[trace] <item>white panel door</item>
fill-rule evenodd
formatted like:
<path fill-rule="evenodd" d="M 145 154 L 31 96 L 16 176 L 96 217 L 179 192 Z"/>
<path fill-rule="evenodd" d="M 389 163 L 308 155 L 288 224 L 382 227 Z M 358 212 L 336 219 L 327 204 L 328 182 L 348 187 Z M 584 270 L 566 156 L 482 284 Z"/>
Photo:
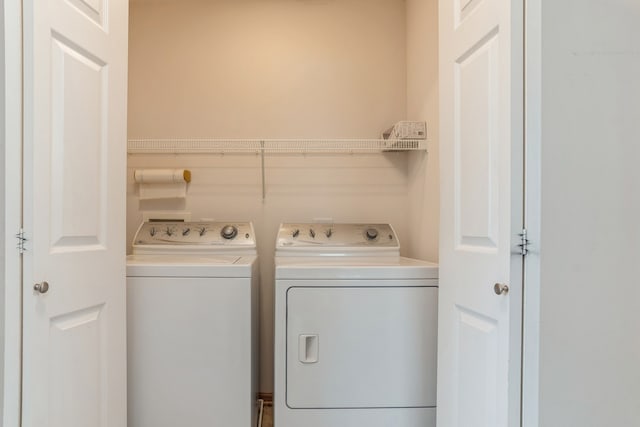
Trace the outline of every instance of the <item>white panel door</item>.
<path fill-rule="evenodd" d="M 26 0 L 24 4 L 25 93 L 24 220 L 29 245 L 24 260 L 23 307 L 24 330 L 23 375 L 23 427 L 113 427 L 126 425 L 125 236 L 126 121 L 127 47 L 128 3 L 120 0 Z M 45 281 L 49 284 L 46 293 L 42 287 Z M 33 288 L 40 283 L 40 292 Z"/>
<path fill-rule="evenodd" d="M 518 234 L 522 230 L 523 75 L 523 2 L 507 0 L 440 0 L 441 164 L 441 209 L 438 392 L 438 427 L 502 427 L 519 425 L 520 399 L 520 326 L 522 283 L 522 256 L 517 254 Z M 510 289 L 499 294 L 494 284 L 506 284 Z"/>

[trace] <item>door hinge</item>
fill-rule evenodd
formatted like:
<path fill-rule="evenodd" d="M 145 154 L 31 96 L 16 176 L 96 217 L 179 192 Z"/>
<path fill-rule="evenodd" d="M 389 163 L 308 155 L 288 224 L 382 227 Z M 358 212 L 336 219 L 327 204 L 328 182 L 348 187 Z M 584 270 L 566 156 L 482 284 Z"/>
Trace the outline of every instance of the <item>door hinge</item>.
<path fill-rule="evenodd" d="M 525 257 L 528 253 L 529 249 L 529 243 L 530 243 L 528 239 L 527 229 L 523 229 L 519 234 L 520 240 L 520 244 L 519 242 L 518 246 L 520 249 L 520 254 Z"/>
<path fill-rule="evenodd" d="M 15 236 L 18 241 L 17 246 L 17 248 L 20 254 L 22 254 L 26 252 L 26 248 L 25 244 L 27 240 L 25 237 L 25 234 L 24 229 L 20 228 L 18 233 Z"/>

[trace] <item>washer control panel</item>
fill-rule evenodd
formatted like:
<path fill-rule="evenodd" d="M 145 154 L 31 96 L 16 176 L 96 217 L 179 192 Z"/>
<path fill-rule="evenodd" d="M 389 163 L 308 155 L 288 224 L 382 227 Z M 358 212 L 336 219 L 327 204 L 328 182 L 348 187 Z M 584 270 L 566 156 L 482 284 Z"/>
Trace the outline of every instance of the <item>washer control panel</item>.
<path fill-rule="evenodd" d="M 255 237 L 251 223 L 245 222 L 209 222 L 205 221 L 199 222 L 152 222 L 144 222 L 139 228 L 134 239 L 134 245 L 210 245 L 255 246 Z"/>
<path fill-rule="evenodd" d="M 306 223 L 284 223 L 279 230 L 277 240 L 277 247 L 312 246 L 325 246 L 356 247 L 360 246 L 367 247 L 398 247 L 399 243 L 396 235 L 390 224 L 328 224 Z"/>

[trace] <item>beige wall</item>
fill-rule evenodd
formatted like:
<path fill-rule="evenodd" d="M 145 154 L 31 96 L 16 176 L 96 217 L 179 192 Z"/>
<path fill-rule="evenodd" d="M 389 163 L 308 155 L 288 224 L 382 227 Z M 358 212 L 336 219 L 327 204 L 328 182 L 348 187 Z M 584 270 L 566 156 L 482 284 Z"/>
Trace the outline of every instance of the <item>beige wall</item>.
<path fill-rule="evenodd" d="M 431 109 L 438 105 L 434 87 L 437 53 L 433 48 L 438 27 L 425 27 L 411 16 L 414 32 L 407 34 L 407 6 L 416 7 L 423 18 L 437 2 L 429 0 L 427 10 L 416 0 L 289 0 L 133 0 L 130 15 L 129 137 L 309 138 L 378 137 L 381 130 L 407 117 L 407 76 L 412 80 L 411 118 L 435 121 L 429 124 L 431 149 L 435 149 L 437 118 Z M 129 155 L 127 237 L 130 242 L 145 210 L 187 210 L 196 218 L 251 220 L 256 228 L 261 268 L 261 391 L 270 392 L 273 388 L 273 249 L 278 223 L 285 221 L 311 221 L 315 218 L 331 218 L 336 222 L 388 222 L 394 225 L 403 246 L 403 255 L 437 259 L 437 188 L 437 170 L 432 166 L 436 155 L 388 153 L 356 155 L 267 155 L 266 162 L 267 199 L 262 200 L 260 180 L 260 158 L 255 155 Z M 140 202 L 132 179 L 133 169 L 148 167 L 184 167 L 192 170 L 193 178 L 186 201 Z M 409 65 L 418 71 L 407 73 L 407 36 L 416 42 L 408 45 L 418 54 L 430 57 Z M 429 80 L 427 85 L 418 83 L 425 72 Z M 429 20 L 435 22 L 438 16 L 435 10 Z M 417 235 L 409 227 L 420 229 Z M 436 221 L 425 227 L 425 221 Z"/>
<path fill-rule="evenodd" d="M 409 221 L 412 237 L 405 241 L 405 249 L 414 257 L 438 262 L 439 222 L 439 178 L 438 155 L 439 127 L 438 66 L 438 0 L 406 0 L 407 23 L 407 119 L 427 121 L 428 131 L 428 153 L 411 153 L 409 159 L 408 177 L 409 187 L 409 203 L 408 207 Z"/>
<path fill-rule="evenodd" d="M 405 9 L 403 0 L 211 0 L 147 1 L 132 2 L 130 16 L 129 137 L 311 138 L 328 137 L 377 137 L 384 128 L 405 117 Z"/>

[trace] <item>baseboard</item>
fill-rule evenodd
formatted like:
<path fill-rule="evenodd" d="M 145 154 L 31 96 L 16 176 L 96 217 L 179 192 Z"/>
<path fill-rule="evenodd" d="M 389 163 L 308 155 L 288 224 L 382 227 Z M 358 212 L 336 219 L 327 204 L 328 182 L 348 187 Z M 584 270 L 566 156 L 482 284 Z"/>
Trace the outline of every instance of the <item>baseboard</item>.
<path fill-rule="evenodd" d="M 273 393 L 259 392 L 256 395 L 257 400 L 262 399 L 264 402 L 265 406 L 271 406 L 273 402 Z"/>

